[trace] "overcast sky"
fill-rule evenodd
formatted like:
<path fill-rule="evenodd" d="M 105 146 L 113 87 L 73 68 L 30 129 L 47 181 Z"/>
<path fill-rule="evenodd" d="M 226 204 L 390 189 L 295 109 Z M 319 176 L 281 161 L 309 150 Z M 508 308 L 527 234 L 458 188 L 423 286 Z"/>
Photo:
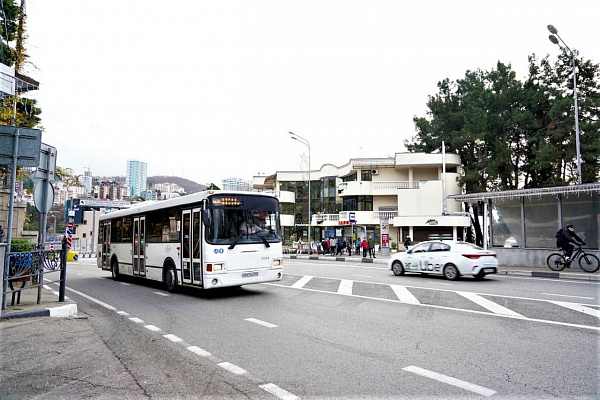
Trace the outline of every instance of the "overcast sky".
<path fill-rule="evenodd" d="M 42 107 L 43 142 L 58 148 L 58 165 L 82 174 L 88 167 L 94 175 L 125 175 L 127 159 L 147 162 L 149 175 L 177 175 L 200 183 L 219 182 L 229 176 L 250 180 L 254 174 L 299 169 L 309 150 L 289 137 L 290 130 L 306 138 L 311 143 L 311 166 L 314 171 L 326 162 L 339 166 L 354 157 L 386 157 L 405 150 L 402 142 L 414 135 L 413 116 L 425 116 L 428 96 L 436 93 L 439 80 L 462 78 L 467 70 L 491 70 L 498 61 L 511 64 L 520 80 L 527 74 L 527 56 L 534 53 L 541 58 L 549 53 L 554 61 L 560 50 L 548 40 L 547 24 L 553 24 L 567 44 L 595 63 L 600 63 L 600 0 L 405 1 L 351 0 L 337 1 L 167 0 L 28 0 L 27 5 L 28 54 L 33 65 L 26 72 L 41 83 L 39 92 L 32 94 Z"/>

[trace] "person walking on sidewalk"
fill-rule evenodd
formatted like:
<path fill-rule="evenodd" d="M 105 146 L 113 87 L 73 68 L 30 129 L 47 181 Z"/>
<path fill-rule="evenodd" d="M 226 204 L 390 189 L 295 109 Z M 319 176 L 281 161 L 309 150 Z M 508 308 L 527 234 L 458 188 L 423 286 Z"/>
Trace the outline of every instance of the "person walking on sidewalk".
<path fill-rule="evenodd" d="M 369 236 L 368 241 L 369 258 L 375 258 L 374 242 L 372 236 Z"/>
<path fill-rule="evenodd" d="M 566 261 L 569 262 L 572 254 L 574 250 L 573 244 L 578 245 L 583 245 L 587 244 L 574 232 L 574 224 L 568 224 L 565 228 L 561 229 L 557 235 L 556 243 L 558 247 L 562 248 L 566 255 Z"/>

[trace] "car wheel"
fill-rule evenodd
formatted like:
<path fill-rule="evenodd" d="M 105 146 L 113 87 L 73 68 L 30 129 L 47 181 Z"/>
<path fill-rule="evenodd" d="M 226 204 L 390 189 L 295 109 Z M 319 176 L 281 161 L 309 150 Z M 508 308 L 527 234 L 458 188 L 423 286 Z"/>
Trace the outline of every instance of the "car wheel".
<path fill-rule="evenodd" d="M 165 267 L 164 271 L 164 275 L 163 280 L 166 290 L 170 292 L 175 292 L 177 288 L 177 284 L 175 267 L 171 264 L 169 264 Z"/>
<path fill-rule="evenodd" d="M 397 276 L 403 275 L 405 272 L 404 268 L 401 262 L 399 261 L 394 261 L 392 265 L 392 269 L 393 273 Z"/>
<path fill-rule="evenodd" d="M 457 268 L 454 264 L 447 264 L 444 268 L 443 273 L 445 278 L 449 280 L 456 280 L 459 276 L 460 275 Z"/>
<path fill-rule="evenodd" d="M 112 279 L 115 280 L 119 280 L 120 276 L 119 278 L 118 262 L 114 257 L 111 262 L 111 271 Z"/>

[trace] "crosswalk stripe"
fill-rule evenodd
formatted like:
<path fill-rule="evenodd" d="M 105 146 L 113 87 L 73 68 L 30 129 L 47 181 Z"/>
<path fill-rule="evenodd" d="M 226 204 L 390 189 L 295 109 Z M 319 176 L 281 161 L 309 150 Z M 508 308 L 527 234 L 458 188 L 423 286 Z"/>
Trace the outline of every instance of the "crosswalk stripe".
<path fill-rule="evenodd" d="M 338 289 L 337 293 L 340 294 L 352 295 L 353 281 L 351 280 L 341 280 Z"/>
<path fill-rule="evenodd" d="M 419 300 L 404 286 L 398 285 L 390 285 L 390 286 L 400 301 L 404 303 L 415 304 L 420 304 Z"/>
<path fill-rule="evenodd" d="M 294 283 L 291 287 L 294 288 L 302 288 L 314 277 L 310 276 L 303 276 L 301 279 Z"/>
<path fill-rule="evenodd" d="M 564 302 L 558 301 L 548 301 L 548 302 L 573 310 L 589 315 L 594 316 L 598 318 L 600 318 L 600 310 L 598 310 L 583 306 L 583 305 L 575 303 Z"/>
<path fill-rule="evenodd" d="M 457 291 L 458 294 L 472 301 L 482 307 L 496 314 L 507 315 L 519 317 L 523 317 L 522 315 L 489 300 L 479 295 L 474 293 Z"/>

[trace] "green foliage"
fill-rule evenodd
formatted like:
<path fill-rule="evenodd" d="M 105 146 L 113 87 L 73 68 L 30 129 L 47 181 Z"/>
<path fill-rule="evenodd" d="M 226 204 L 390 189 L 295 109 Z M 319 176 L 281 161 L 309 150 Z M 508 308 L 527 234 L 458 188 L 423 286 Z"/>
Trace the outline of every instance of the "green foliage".
<path fill-rule="evenodd" d="M 417 135 L 404 143 L 409 151 L 435 152 L 441 150 L 441 142 L 445 141 L 446 151 L 461 155 L 462 173 L 460 183 L 465 186 L 467 193 L 486 191 L 563 185 L 577 182 L 572 66 L 571 58 L 562 54 L 553 65 L 546 57 L 538 62 L 533 54 L 529 59 L 529 75 L 524 82 L 519 81 L 511 67 L 500 62 L 490 71 L 467 71 L 464 78 L 454 81 L 446 79 L 438 83 L 438 94 L 429 97 L 427 117 L 414 117 Z M 575 58 L 579 66 L 578 89 L 582 175 L 584 183 L 597 181 L 600 169 L 600 65 Z"/>
<path fill-rule="evenodd" d="M 220 190 L 220 188 L 213 183 L 210 183 L 207 188 L 207 190 Z"/>
<path fill-rule="evenodd" d="M 12 239 L 11 242 L 11 247 L 10 251 L 13 252 L 24 252 L 31 251 L 33 247 L 26 239 Z"/>

